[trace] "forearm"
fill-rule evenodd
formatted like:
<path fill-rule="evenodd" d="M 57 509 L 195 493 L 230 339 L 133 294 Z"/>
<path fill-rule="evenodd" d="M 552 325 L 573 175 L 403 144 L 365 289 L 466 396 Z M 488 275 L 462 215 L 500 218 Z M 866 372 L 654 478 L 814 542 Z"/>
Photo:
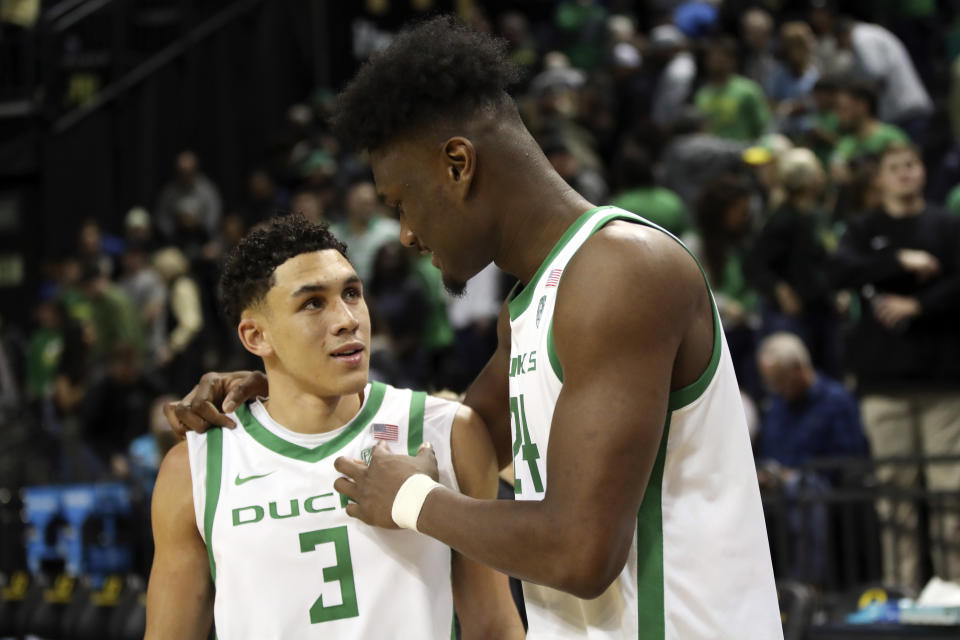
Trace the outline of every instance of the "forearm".
<path fill-rule="evenodd" d="M 543 585 L 584 597 L 594 597 L 603 591 L 620 570 L 625 559 L 617 559 L 616 544 L 604 542 L 600 534 L 585 524 L 571 527 L 571 520 L 576 518 L 567 510 L 552 509 L 545 501 L 479 500 L 470 498 L 443 488 L 438 488 L 429 493 L 420 513 L 417 526 L 420 531 L 444 543 L 473 560 L 525 581 Z"/>

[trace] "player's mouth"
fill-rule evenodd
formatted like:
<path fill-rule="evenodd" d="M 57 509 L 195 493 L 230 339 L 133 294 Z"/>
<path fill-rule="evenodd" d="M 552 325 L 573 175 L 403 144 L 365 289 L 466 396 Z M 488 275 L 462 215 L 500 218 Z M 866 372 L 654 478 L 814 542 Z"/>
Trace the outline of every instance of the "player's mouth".
<path fill-rule="evenodd" d="M 342 346 L 331 353 L 331 357 L 347 365 L 352 366 L 359 365 L 362 361 L 365 347 L 362 343 L 354 342 Z"/>

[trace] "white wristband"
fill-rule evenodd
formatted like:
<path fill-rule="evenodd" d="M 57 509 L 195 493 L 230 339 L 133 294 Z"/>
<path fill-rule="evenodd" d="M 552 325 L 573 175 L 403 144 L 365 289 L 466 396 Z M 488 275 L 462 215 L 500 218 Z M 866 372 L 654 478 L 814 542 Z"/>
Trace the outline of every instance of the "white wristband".
<path fill-rule="evenodd" d="M 418 531 L 417 522 L 421 510 L 427 496 L 431 491 L 441 485 L 425 474 L 414 474 L 404 481 L 397 493 L 393 502 L 391 514 L 393 520 L 399 527 Z"/>

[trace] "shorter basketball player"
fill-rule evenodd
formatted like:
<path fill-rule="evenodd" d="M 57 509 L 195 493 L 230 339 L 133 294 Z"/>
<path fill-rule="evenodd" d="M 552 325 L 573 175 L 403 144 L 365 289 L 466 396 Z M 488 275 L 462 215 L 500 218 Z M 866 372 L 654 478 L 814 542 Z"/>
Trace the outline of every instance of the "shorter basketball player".
<path fill-rule="evenodd" d="M 374 446 L 382 442 L 395 452 L 415 454 L 426 441 L 435 448 L 441 484 L 478 498 L 495 498 L 498 465 L 484 424 L 464 405 L 368 381 L 370 321 L 359 278 L 345 256 L 345 247 L 325 228 L 288 215 L 252 232 L 231 252 L 221 279 L 221 299 L 246 349 L 263 359 L 271 396 L 247 402 L 230 415 L 239 428 L 192 433 L 168 454 L 159 472 L 152 507 L 156 551 L 148 590 L 146 639 L 206 639 L 213 619 L 219 639 L 400 638 L 441 638 L 450 636 L 454 604 L 465 638 L 522 638 L 523 630 L 504 575 L 470 561 L 436 540 L 409 530 L 378 530 L 346 515 L 346 500 L 333 490 L 335 457 L 368 460 Z"/>

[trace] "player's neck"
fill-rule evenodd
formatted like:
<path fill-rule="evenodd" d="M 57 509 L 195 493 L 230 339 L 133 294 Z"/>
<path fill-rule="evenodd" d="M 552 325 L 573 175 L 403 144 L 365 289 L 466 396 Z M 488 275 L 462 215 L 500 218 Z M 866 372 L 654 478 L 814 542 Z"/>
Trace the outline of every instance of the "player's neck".
<path fill-rule="evenodd" d="M 516 194 L 514 201 L 504 208 L 500 237 L 499 249 L 494 261 L 502 269 L 525 283 L 529 282 L 536 273 L 543 261 L 565 232 L 583 213 L 594 207 L 554 172 L 551 171 L 515 189 L 504 191 Z"/>
<path fill-rule="evenodd" d="M 276 384 L 270 379 L 270 398 L 264 402 L 264 406 L 271 418 L 287 429 L 298 433 L 313 434 L 329 432 L 343 426 L 357 415 L 363 402 L 363 392 L 339 396 L 320 397 L 293 384 Z"/>

